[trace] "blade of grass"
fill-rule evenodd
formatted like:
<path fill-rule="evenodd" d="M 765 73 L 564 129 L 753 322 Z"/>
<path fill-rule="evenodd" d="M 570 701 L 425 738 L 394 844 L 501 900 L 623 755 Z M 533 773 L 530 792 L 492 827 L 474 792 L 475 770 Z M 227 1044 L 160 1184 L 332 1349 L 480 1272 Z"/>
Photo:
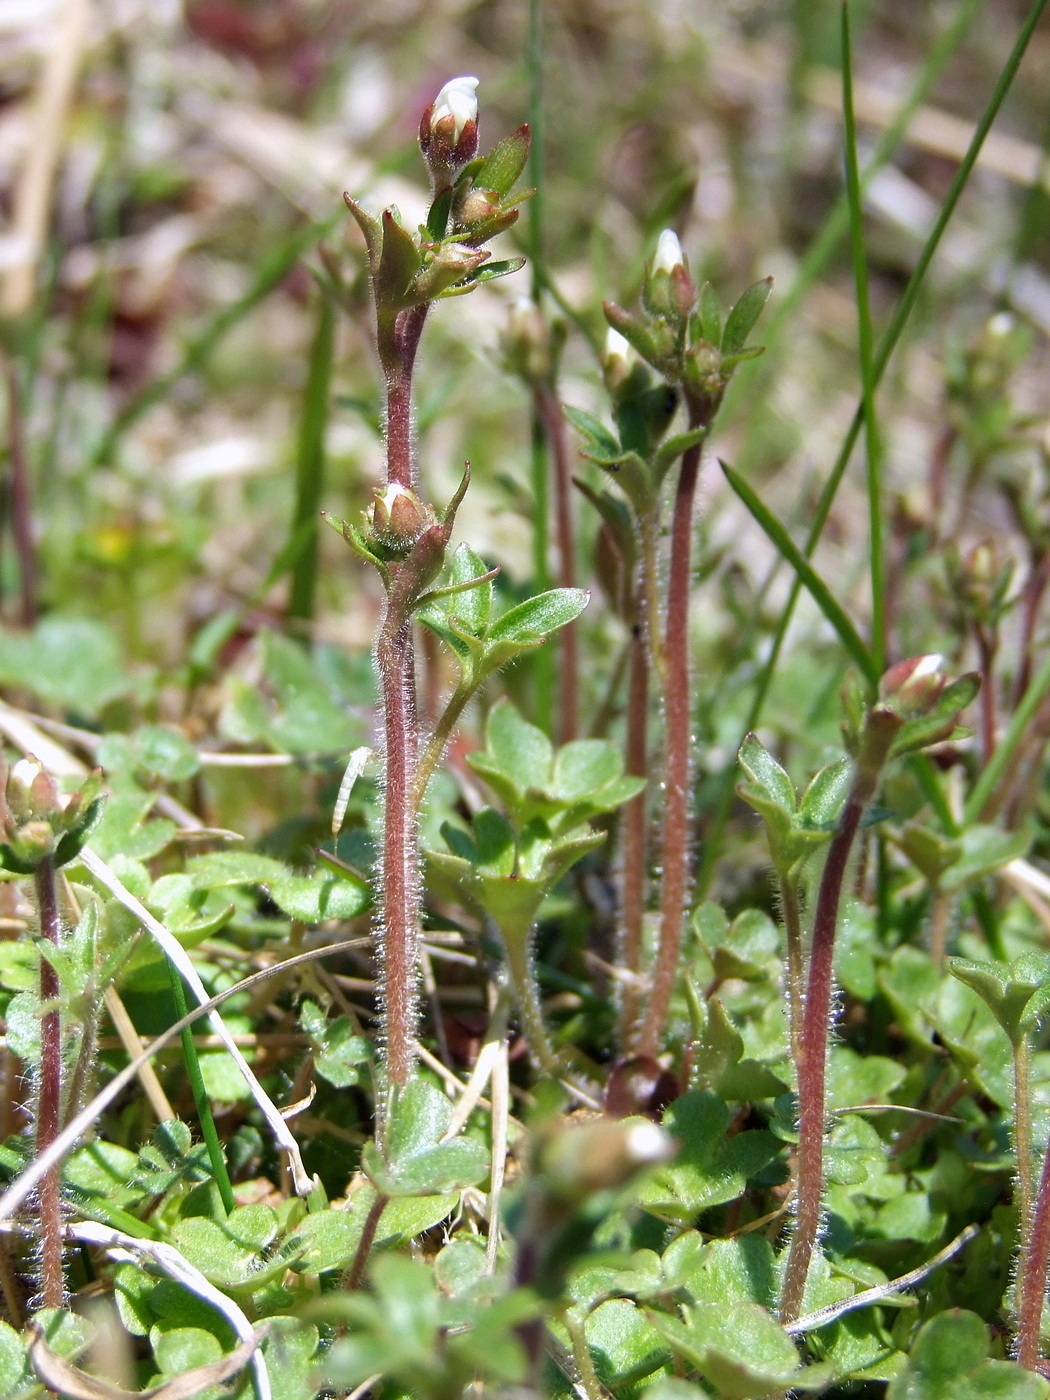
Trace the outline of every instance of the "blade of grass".
<path fill-rule="evenodd" d="M 223 1206 L 229 1216 L 236 1205 L 226 1162 L 211 1108 L 191 1028 L 187 1025 L 182 1029 L 181 1038 L 186 1069 L 203 1138 L 206 1145 L 214 1177 Z M 168 971 L 177 1020 L 181 1021 L 187 1016 L 187 1002 L 181 977 L 172 963 L 168 962 Z"/>
<path fill-rule="evenodd" d="M 877 346 L 873 366 L 874 385 L 879 384 L 917 299 L 932 259 L 972 172 L 985 139 L 1003 103 L 1048 1 L 1035 0 L 977 125 L 967 153 L 959 167 L 895 311 Z M 741 735 L 741 740 L 758 725 L 803 582 L 796 574 L 774 635 L 773 643 L 757 683 L 755 696 Z M 837 458 L 823 490 L 804 550 L 807 559 L 816 547 L 862 426 L 862 406 L 858 406 Z M 725 771 L 720 799 L 709 839 L 705 843 L 697 884 L 697 898 L 704 896 L 734 795 L 735 758 Z"/>
<path fill-rule="evenodd" d="M 720 419 L 730 422 L 742 408 L 751 415 L 753 404 L 762 401 L 761 387 L 770 381 L 778 366 L 778 351 L 785 333 L 792 327 L 798 309 L 835 254 L 849 229 L 849 211 L 846 193 L 841 194 L 801 260 L 791 285 L 776 300 L 763 324 L 763 340 L 767 351 L 762 357 L 739 366 L 728 389 L 720 413 Z M 892 122 L 885 128 L 861 177 L 862 197 L 873 178 L 888 162 L 901 143 L 917 110 L 921 107 L 947 65 L 962 44 L 985 0 L 963 0 L 953 19 L 931 47 L 909 91 Z M 751 436 L 757 429 L 757 421 L 745 437 L 742 453 L 747 457 Z"/>
<path fill-rule="evenodd" d="M 325 473 L 325 436 L 329 413 L 330 389 L 334 349 L 334 308 L 330 297 L 322 290 L 318 294 L 317 316 L 303 397 L 298 440 L 295 508 L 290 539 L 298 539 L 301 533 L 306 534 L 292 568 L 287 617 L 307 621 L 313 616 L 317 582 L 320 513 Z"/>
<path fill-rule="evenodd" d="M 720 465 L 729 484 L 785 560 L 795 571 L 799 583 L 805 586 L 841 640 L 843 645 L 868 680 L 874 683 L 878 677 L 873 656 L 841 606 L 805 556 L 794 543 L 782 525 L 743 479 L 723 461 Z"/>
<path fill-rule="evenodd" d="M 198 335 L 188 343 L 179 361 L 171 370 L 149 383 L 124 406 L 89 455 L 88 468 L 109 463 L 124 433 L 158 403 L 164 400 L 184 377 L 201 369 L 221 340 L 281 283 L 299 259 L 346 219 L 345 211 L 341 209 L 323 219 L 300 227 L 286 237 L 262 259 L 250 284 L 242 295 L 215 315 Z"/>
<path fill-rule="evenodd" d="M 866 452 L 872 618 L 871 623 L 871 653 L 876 677 L 885 669 L 886 644 L 884 558 L 882 532 L 881 446 L 875 407 L 875 384 L 873 374 L 873 335 L 868 276 L 853 94 L 850 22 L 848 0 L 841 0 L 841 50 L 845 164 L 852 255 L 857 305 L 858 346 Z"/>

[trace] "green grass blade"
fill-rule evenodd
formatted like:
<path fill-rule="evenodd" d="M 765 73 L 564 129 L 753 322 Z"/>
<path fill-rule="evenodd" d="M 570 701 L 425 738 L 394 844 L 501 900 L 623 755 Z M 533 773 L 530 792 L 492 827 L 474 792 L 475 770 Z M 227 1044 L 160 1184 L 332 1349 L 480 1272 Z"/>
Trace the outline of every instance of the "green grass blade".
<path fill-rule="evenodd" d="M 873 369 L 876 385 L 882 376 L 916 300 L 937 247 L 972 172 L 985 139 L 1008 92 L 1048 0 L 1034 0 L 1009 57 L 1002 70 L 914 270 L 891 321 L 879 342 Z M 758 681 L 755 696 L 740 739 L 758 726 L 802 584 L 796 575 L 774 636 L 773 644 Z M 862 409 L 858 407 L 837 459 L 821 495 L 805 549 L 806 557 L 811 554 L 822 532 L 862 424 Z M 706 844 L 697 879 L 697 897 L 702 897 L 710 880 L 714 862 L 733 799 L 735 762 L 726 769 L 710 839 Z"/>
<path fill-rule="evenodd" d="M 187 1026 L 180 1032 L 186 1068 L 195 1104 L 202 1136 L 206 1145 L 215 1180 L 226 1214 L 232 1213 L 236 1204 L 225 1158 L 208 1097 L 191 1028 Z M 177 1020 L 183 1020 L 187 1014 L 187 1003 L 182 978 L 170 961 L 167 965 Z"/>
<path fill-rule="evenodd" d="M 323 290 L 318 293 L 317 317 L 304 390 L 298 440 L 295 507 L 290 538 L 294 539 L 304 532 L 306 536 L 293 564 L 288 607 L 288 618 L 308 620 L 313 616 L 317 581 L 320 513 L 325 475 L 325 437 L 329 414 L 330 388 L 334 350 L 335 313 L 331 299 Z"/>
<path fill-rule="evenodd" d="M 876 349 L 873 367 L 874 383 L 880 382 L 917 299 L 932 259 L 976 162 L 985 138 L 1003 102 L 1048 0 L 1034 0 L 1031 10 L 979 122 L 966 154 L 958 169 L 895 312 Z M 823 490 L 805 548 L 807 558 L 818 542 L 859 434 L 863 419 L 862 406 L 858 405 L 838 456 Z M 746 732 L 755 727 L 758 722 L 798 596 L 801 585 L 796 577 L 781 617 L 770 654 L 761 677 Z"/>
<path fill-rule="evenodd" d="M 215 315 L 208 324 L 186 347 L 177 365 L 144 387 L 124 406 L 99 441 L 89 458 L 88 466 L 99 466 L 110 462 L 123 434 L 157 404 L 165 399 L 185 376 L 201 370 L 220 341 L 281 283 L 298 260 L 346 218 L 345 210 L 341 208 L 324 219 L 300 227 L 281 241 L 260 263 L 253 279 L 242 295 Z"/>
<path fill-rule="evenodd" d="M 862 387 L 862 414 L 865 427 L 872 609 L 871 650 L 876 677 L 884 670 L 886 643 L 884 607 L 885 589 L 882 526 L 881 448 L 875 406 L 875 383 L 873 369 L 873 335 L 863 221 L 863 211 L 854 108 L 850 26 L 848 0 L 841 0 L 842 90 L 846 180 L 852 255 L 857 305 L 859 362 Z"/>
<path fill-rule="evenodd" d="M 841 606 L 805 556 L 794 543 L 782 525 L 743 479 L 723 462 L 719 463 L 731 487 L 795 573 L 801 584 L 805 586 L 868 681 L 876 682 L 878 678 L 873 656 Z"/>
<path fill-rule="evenodd" d="M 1033 678 L 1012 717 L 1006 732 L 979 777 L 965 804 L 964 818 L 967 823 L 980 819 L 985 808 L 1008 769 L 1050 689 L 1050 656 L 1048 656 Z"/>
<path fill-rule="evenodd" d="M 778 350 L 807 294 L 820 278 L 849 230 L 849 211 L 846 194 L 840 196 L 802 258 L 791 284 L 777 298 L 763 322 L 762 338 L 767 353 L 761 358 L 738 367 L 725 398 L 719 418 L 730 420 L 741 410 L 750 411 L 756 401 L 761 401 L 761 389 L 775 374 L 778 363 Z M 874 152 L 860 179 L 862 196 L 873 178 L 895 153 L 914 116 L 965 39 L 977 15 L 987 0 L 963 0 L 953 19 L 931 47 L 905 99 L 877 143 Z M 743 455 L 747 457 L 750 432 L 745 439 Z"/>

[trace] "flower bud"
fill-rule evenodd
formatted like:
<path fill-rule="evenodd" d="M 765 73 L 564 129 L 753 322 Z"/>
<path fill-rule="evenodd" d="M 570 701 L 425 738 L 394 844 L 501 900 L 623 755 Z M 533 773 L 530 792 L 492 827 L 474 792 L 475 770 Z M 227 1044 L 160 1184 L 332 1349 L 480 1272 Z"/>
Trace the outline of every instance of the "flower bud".
<path fill-rule="evenodd" d="M 431 516 L 414 492 L 396 483 L 391 483 L 381 490 L 375 489 L 370 523 L 373 533 L 388 548 L 398 550 L 411 547 L 431 521 Z"/>
<path fill-rule="evenodd" d="M 880 701 L 902 719 L 916 718 L 929 712 L 940 697 L 947 683 L 947 678 L 943 670 L 944 659 L 942 655 L 934 653 L 907 659 L 898 663 L 883 675 L 879 688 Z"/>
<path fill-rule="evenodd" d="M 640 363 L 640 357 L 624 336 L 611 325 L 607 331 L 600 362 L 605 383 L 610 392 L 614 393 L 624 385 Z"/>
<path fill-rule="evenodd" d="M 598 1191 L 618 1189 L 644 1169 L 668 1161 L 675 1153 L 677 1145 L 668 1133 L 652 1121 L 634 1118 L 625 1120 L 602 1119 L 558 1133 L 541 1149 L 536 1166 L 548 1193 L 559 1200 L 581 1203 Z"/>
<path fill-rule="evenodd" d="M 73 858 L 89 835 L 101 811 L 101 770 L 92 772 L 73 793 L 62 792 L 53 776 L 32 756 L 27 756 L 8 770 L 0 771 L 0 867 L 16 873 L 28 874 L 46 858 L 54 856 L 59 865 Z"/>
<path fill-rule="evenodd" d="M 679 324 L 688 317 L 696 302 L 697 290 L 687 269 L 680 241 L 672 229 L 664 229 L 660 235 L 655 255 L 647 276 L 643 299 L 648 310 L 654 315 Z"/>
<path fill-rule="evenodd" d="M 520 297 L 511 303 L 506 329 L 501 333 L 500 343 L 504 364 L 509 372 L 532 384 L 547 381 L 552 371 L 551 336 L 546 319 L 537 305 L 529 297 Z"/>
<path fill-rule="evenodd" d="M 429 168 L 436 191 L 447 188 L 462 168 L 476 155 L 478 147 L 478 105 L 476 93 L 479 80 L 472 76 L 461 76 L 447 82 L 423 114 L 419 134 L 420 149 Z"/>

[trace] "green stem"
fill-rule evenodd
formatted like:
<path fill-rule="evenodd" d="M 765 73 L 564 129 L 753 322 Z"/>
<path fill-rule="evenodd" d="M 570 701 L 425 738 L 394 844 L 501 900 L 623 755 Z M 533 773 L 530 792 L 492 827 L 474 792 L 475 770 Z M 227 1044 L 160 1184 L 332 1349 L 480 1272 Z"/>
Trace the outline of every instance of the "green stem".
<path fill-rule="evenodd" d="M 419 759 L 414 781 L 411 790 L 410 801 L 415 811 L 419 810 L 431 778 L 457 723 L 474 691 L 465 687 L 459 687 L 450 698 Z"/>
<path fill-rule="evenodd" d="M 236 1205 L 228 1170 L 203 1077 L 191 1028 L 187 1026 L 180 1032 L 187 1074 L 191 1087 L 202 1136 L 206 1145 L 213 1174 L 224 1208 L 229 1215 Z M 187 1016 L 187 1002 L 181 976 L 172 964 L 168 963 L 168 971 L 177 1020 Z"/>
<path fill-rule="evenodd" d="M 524 1034 L 534 1061 L 543 1073 L 552 1078 L 558 1078 L 563 1072 L 561 1061 L 550 1040 L 543 1012 L 533 964 L 531 926 L 501 927 L 508 967 Z"/>

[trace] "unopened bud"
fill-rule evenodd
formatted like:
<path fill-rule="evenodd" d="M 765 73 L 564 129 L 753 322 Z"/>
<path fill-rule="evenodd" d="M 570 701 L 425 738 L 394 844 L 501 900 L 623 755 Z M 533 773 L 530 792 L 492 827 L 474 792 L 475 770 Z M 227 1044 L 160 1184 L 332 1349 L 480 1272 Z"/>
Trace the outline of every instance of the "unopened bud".
<path fill-rule="evenodd" d="M 451 80 L 442 87 L 434 101 L 423 114 L 419 134 L 420 148 L 429 168 L 436 189 L 447 188 L 461 169 L 476 155 L 478 146 L 478 105 L 476 91 L 480 80 L 472 76 L 462 76 Z"/>
<path fill-rule="evenodd" d="M 607 388 L 613 393 L 626 382 L 640 362 L 640 358 L 630 343 L 618 330 L 610 326 L 607 331 L 600 362 Z"/>
<path fill-rule="evenodd" d="M 696 302 L 697 290 L 687 269 L 680 241 L 672 229 L 665 229 L 660 235 L 643 294 L 643 300 L 648 310 L 654 315 L 674 323 L 680 323 L 688 317 Z"/>
<path fill-rule="evenodd" d="M 625 1185 L 641 1170 L 665 1162 L 675 1155 L 676 1143 L 665 1130 L 649 1120 L 633 1119 L 620 1120 L 605 1119 L 563 1131 L 545 1145 L 536 1169 L 543 1177 L 548 1191 L 557 1198 L 582 1202 L 597 1191 L 615 1189 Z"/>
<path fill-rule="evenodd" d="M 947 685 L 947 678 L 943 670 L 944 659 L 942 655 L 934 653 L 900 661 L 883 675 L 879 688 L 880 701 L 902 719 L 911 719 L 930 712 Z"/>
<path fill-rule="evenodd" d="M 664 229 L 660 234 L 653 263 L 653 272 L 664 272 L 670 276 L 677 267 L 684 267 L 684 254 L 677 234 L 672 229 Z"/>
<path fill-rule="evenodd" d="M 7 804 L 12 817 L 17 821 L 45 819 L 60 812 L 68 805 L 70 798 L 61 793 L 55 780 L 33 756 L 27 756 L 14 765 L 10 772 L 7 783 Z"/>
<path fill-rule="evenodd" d="M 411 547 L 431 521 L 429 513 L 414 492 L 396 483 L 391 483 L 381 490 L 374 491 L 374 503 L 371 515 L 371 525 L 374 533 L 387 547 Z"/>
<path fill-rule="evenodd" d="M 522 297 L 512 302 L 505 331 L 500 335 L 500 345 L 506 369 L 529 383 L 543 382 L 551 375 L 551 337 L 547 321 L 538 306 L 530 298 Z"/>

